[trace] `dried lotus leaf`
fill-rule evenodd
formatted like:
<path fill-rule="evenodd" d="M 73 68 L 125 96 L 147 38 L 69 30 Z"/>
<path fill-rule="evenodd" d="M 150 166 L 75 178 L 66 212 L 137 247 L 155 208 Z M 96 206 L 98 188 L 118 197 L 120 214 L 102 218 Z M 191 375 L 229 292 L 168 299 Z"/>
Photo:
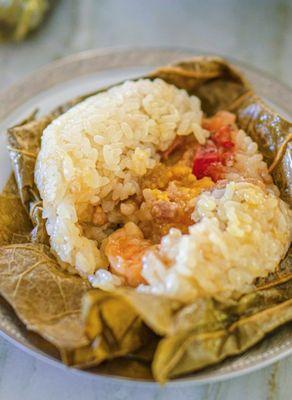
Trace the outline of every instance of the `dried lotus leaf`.
<path fill-rule="evenodd" d="M 144 363 L 131 359 L 127 357 L 118 358 L 104 362 L 93 370 L 99 374 L 111 375 L 114 376 L 119 376 L 132 379 L 141 380 L 153 380 L 150 364 Z"/>
<path fill-rule="evenodd" d="M 14 178 L 10 177 L 0 197 L 0 246 L 6 244 L 27 242 L 29 239 L 29 235 L 32 228 L 32 225 L 28 215 L 23 207 L 20 199 L 17 193 L 17 189 Z"/>
<path fill-rule="evenodd" d="M 227 319 L 226 314 L 219 309 L 214 308 L 215 301 L 212 299 L 197 299 L 195 303 L 185 304 L 180 302 L 166 297 L 156 295 L 140 293 L 131 289 L 120 289 L 117 293 L 129 302 L 147 325 L 157 334 L 162 336 L 175 334 L 180 331 L 183 331 L 207 326 L 209 324 L 219 326 Z"/>
<path fill-rule="evenodd" d="M 249 85 L 238 71 L 219 57 L 209 57 L 197 57 L 168 66 L 159 68 L 150 75 L 152 77 L 157 77 L 188 91 L 188 93 L 197 95 L 201 100 L 203 109 L 209 116 L 221 109 L 226 109 L 232 103 L 250 90 Z"/>
<path fill-rule="evenodd" d="M 164 382 L 168 379 L 199 370 L 206 367 L 217 363 L 228 357 L 242 353 L 254 345 L 265 337 L 269 333 L 281 325 L 291 321 L 292 315 L 292 300 L 290 300 L 256 315 L 255 318 L 251 317 L 235 323 L 227 331 L 223 330 L 209 333 L 207 332 L 191 335 L 190 333 L 169 337 L 162 340 L 159 345 L 152 365 L 154 378 L 160 382 Z"/>
<path fill-rule="evenodd" d="M 164 335 L 173 330 L 173 318 L 176 313 L 181 307 L 181 303 L 177 301 L 162 296 L 158 296 L 140 293 L 135 290 L 125 288 L 119 290 L 116 294 L 130 304 L 152 330 L 159 335 Z"/>
<path fill-rule="evenodd" d="M 45 221 L 40 217 L 42 213 L 42 205 L 40 197 L 34 181 L 34 171 L 36 158 L 40 147 L 41 136 L 44 128 L 52 121 L 52 117 L 48 116 L 42 118 L 38 120 L 33 120 L 34 116 L 27 119 L 18 125 L 8 130 L 8 141 L 9 145 L 8 149 L 16 182 L 18 189 L 20 198 L 28 214 L 32 210 L 31 218 L 35 229 L 32 232 L 32 240 L 42 243 L 48 244 L 48 239 L 45 227 Z"/>
<path fill-rule="evenodd" d="M 53 119 L 50 115 L 37 120 L 27 121 L 8 130 L 8 141 L 9 145 L 8 149 L 12 165 L 13 170 L 18 188 L 20 197 L 27 211 L 29 211 L 29 206 L 31 201 L 40 200 L 34 181 L 34 170 L 36 158 L 40 147 L 41 136 L 44 129 Z"/>
<path fill-rule="evenodd" d="M 127 355 L 127 359 L 130 360 L 137 361 L 145 365 L 147 365 L 151 366 L 152 361 L 158 344 L 161 338 L 160 336 L 156 335 L 148 342 L 148 343 L 134 352 L 131 353 Z"/>
<path fill-rule="evenodd" d="M 0 246 L 0 293 L 13 308 L 20 319 L 28 329 L 37 333 L 59 348 L 73 348 L 86 345 L 88 341 L 84 334 L 84 327 L 81 315 L 81 300 L 88 287 L 86 283 L 79 277 L 61 271 L 56 261 L 45 246 L 26 243 Z"/>
<path fill-rule="evenodd" d="M 127 305 L 126 310 L 130 305 L 135 312 L 155 333 L 160 334 L 162 329 L 160 316 L 164 314 L 169 316 L 167 318 L 168 322 L 163 326 L 165 337 L 178 337 L 214 331 L 220 331 L 229 327 L 240 318 L 255 315 L 276 304 L 281 304 L 292 297 L 292 291 L 291 280 L 268 290 L 260 290 L 243 296 L 235 305 L 227 306 L 211 299 L 200 299 L 194 303 L 185 305 L 162 297 L 139 293 L 132 289 L 120 290 L 117 295 L 111 294 L 112 297 L 116 296 L 117 300 L 121 305 L 124 301 Z M 89 329 L 88 335 L 92 340 L 100 329 L 100 323 L 96 323 L 97 307 L 96 300 L 100 305 L 103 292 L 97 291 L 92 291 L 90 305 L 87 304 L 87 314 L 91 315 Z M 110 312 L 111 320 L 110 326 L 123 332 L 122 326 L 120 325 L 118 307 L 115 312 Z M 131 355 L 134 359 L 141 360 L 145 360 L 144 348 Z M 150 353 L 152 357 L 157 344 L 154 340 L 155 346 Z M 111 347 L 114 348 L 115 340 Z M 94 365 L 98 364 L 95 359 Z"/>
<path fill-rule="evenodd" d="M 3 190 L 1 194 L 13 194 L 17 196 L 19 196 L 18 188 L 15 179 L 14 174 L 11 174 L 5 185 Z"/>
<path fill-rule="evenodd" d="M 266 334 L 291 319 L 291 306 L 292 290 L 291 276 L 284 281 L 270 286 L 266 289 L 259 289 L 243 296 L 232 305 L 221 303 L 212 299 L 200 299 L 190 304 L 184 304 L 157 296 L 139 293 L 132 289 L 122 289 L 115 293 L 107 294 L 99 290 L 93 290 L 86 294 L 84 306 L 85 322 L 85 329 L 87 336 L 91 341 L 91 345 L 66 353 L 64 358 L 68 364 L 84 368 L 99 365 L 104 361 L 123 356 L 143 364 L 149 364 L 154 356 L 153 371 L 156 379 L 162 382 L 169 378 L 205 367 L 244 350 L 256 343 Z M 261 329 L 256 336 L 252 327 L 254 323 L 255 328 L 261 325 Z M 168 315 L 163 326 L 159 317 L 164 314 Z M 145 329 L 145 325 L 149 326 L 153 332 L 160 335 L 155 336 Z M 242 347 L 234 347 L 238 340 L 242 343 Z M 222 354 L 217 352 L 220 342 L 222 346 Z M 139 320 L 139 325 L 135 327 L 135 322 Z M 159 339 L 163 329 L 163 339 Z M 112 364 L 107 363 L 107 368 Z"/>
<path fill-rule="evenodd" d="M 237 301 L 230 304 L 220 302 L 211 298 L 199 298 L 194 302 L 185 304 L 162 296 L 157 296 L 150 294 L 143 294 L 131 289 L 120 289 L 116 294 L 127 301 L 141 317 L 146 324 L 157 334 L 163 336 L 174 335 L 182 331 L 196 330 L 196 332 L 212 329 L 220 329 L 232 323 L 241 316 L 245 316 L 257 312 L 262 311 L 263 309 L 290 299 L 292 296 L 292 274 L 286 274 L 279 277 L 275 277 L 270 281 L 268 285 L 263 285 L 256 290 L 243 296 Z"/>
<path fill-rule="evenodd" d="M 29 218 L 23 207 L 19 197 L 14 195 L 5 194 L 0 196 L 0 245 L 15 243 L 24 243 L 29 240 L 29 236 L 32 226 Z"/>
<path fill-rule="evenodd" d="M 195 329 L 190 331 L 180 332 L 178 334 L 167 336 L 159 342 L 154 358 L 152 366 L 153 375 L 156 380 L 163 382 L 169 379 L 198 370 L 217 363 L 228 357 L 242 353 L 257 343 L 269 333 L 292 319 L 292 298 L 291 293 L 292 289 L 291 280 L 283 288 L 270 288 L 260 295 L 257 293 L 252 293 L 243 297 L 233 310 L 226 310 L 227 315 L 231 316 L 233 311 L 233 317 L 238 319 L 234 322 L 219 330 L 213 327 L 199 330 L 199 332 Z"/>
<path fill-rule="evenodd" d="M 84 306 L 83 310 L 85 325 L 85 331 L 86 335 L 90 341 L 90 344 L 81 348 L 78 348 L 73 351 L 63 353 L 63 359 L 67 364 L 84 368 L 84 367 L 95 366 L 106 360 L 126 355 L 135 351 L 146 345 L 154 336 L 150 330 L 144 323 L 133 307 L 129 303 L 119 296 L 99 290 L 93 290 L 86 293 L 83 300 Z"/>

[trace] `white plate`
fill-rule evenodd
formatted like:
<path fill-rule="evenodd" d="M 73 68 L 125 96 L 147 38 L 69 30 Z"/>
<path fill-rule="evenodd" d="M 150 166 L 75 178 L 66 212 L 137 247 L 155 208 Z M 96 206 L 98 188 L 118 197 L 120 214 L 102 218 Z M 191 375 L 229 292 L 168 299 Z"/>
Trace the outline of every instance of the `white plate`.
<path fill-rule="evenodd" d="M 78 95 L 94 91 L 100 88 L 129 78 L 133 78 L 144 74 L 158 66 L 199 54 L 195 50 L 180 48 L 173 49 L 163 48 L 131 49 L 111 49 L 85 52 L 62 59 L 41 69 L 9 89 L 4 93 L 0 94 L 0 153 L 0 189 L 4 185 L 11 171 L 8 155 L 5 146 L 5 132 L 8 127 L 20 121 L 37 108 L 40 114 L 46 113 L 58 105 Z M 266 366 L 292 353 L 292 333 L 291 325 L 280 329 L 249 351 L 239 356 L 187 377 L 178 379 L 167 384 L 173 386 L 200 383 L 214 382 L 243 374 Z M 36 335 L 27 331 L 16 317 L 13 311 L 4 301 L 0 301 L 0 334 L 24 350 L 44 360 L 61 368 L 67 368 L 60 361 L 55 351 Z M 282 84 L 264 73 L 232 60 L 239 67 L 254 86 L 257 93 L 290 120 L 292 113 L 292 91 Z M 145 384 L 150 385 L 155 383 L 99 374 L 93 370 L 83 371 L 71 369 L 75 373 L 86 375 L 102 380 L 117 380 L 126 384 Z"/>

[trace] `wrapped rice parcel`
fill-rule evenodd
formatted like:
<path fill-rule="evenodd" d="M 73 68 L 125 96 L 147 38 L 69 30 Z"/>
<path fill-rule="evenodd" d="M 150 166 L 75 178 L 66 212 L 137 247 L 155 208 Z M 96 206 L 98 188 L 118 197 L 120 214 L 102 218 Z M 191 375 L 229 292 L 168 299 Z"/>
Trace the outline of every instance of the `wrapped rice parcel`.
<path fill-rule="evenodd" d="M 1 237 L 0 258 L 1 279 L 0 293 L 10 303 L 26 326 L 58 347 L 65 363 L 82 368 L 99 366 L 97 371 L 124 375 L 136 370 L 136 377 L 153 378 L 161 382 L 197 371 L 247 350 L 277 328 L 291 321 L 291 199 L 291 124 L 264 104 L 237 70 L 221 59 L 213 57 L 199 57 L 161 68 L 146 77 L 124 83 L 72 101 L 41 118 L 32 117 L 7 131 L 14 176 L 0 198 Z M 10 201 L 14 202 L 19 224 L 6 216 Z M 49 316 L 42 305 L 49 304 Z"/>

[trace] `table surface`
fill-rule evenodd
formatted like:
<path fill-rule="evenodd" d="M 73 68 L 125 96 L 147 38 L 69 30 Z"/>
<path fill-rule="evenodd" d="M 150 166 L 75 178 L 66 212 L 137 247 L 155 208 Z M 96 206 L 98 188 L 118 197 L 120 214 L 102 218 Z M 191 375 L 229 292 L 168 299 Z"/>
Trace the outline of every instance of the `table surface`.
<path fill-rule="evenodd" d="M 288 0 L 248 0 L 244 1 L 236 0 L 199 1 L 185 0 L 111 0 L 104 1 L 86 0 L 60 0 L 50 17 L 39 32 L 21 44 L 6 44 L 0 46 L 0 90 L 41 66 L 63 56 L 87 49 L 111 46 L 151 46 L 156 45 L 189 46 L 206 51 L 232 57 L 262 69 L 292 87 L 292 2 Z M 287 400 L 291 398 L 292 388 L 292 356 L 256 372 L 220 383 L 176 388 L 158 387 L 152 388 L 95 382 L 92 378 L 77 376 L 48 365 L 19 350 L 4 340 L 0 338 L 0 400 L 68 399 L 73 400 L 81 398 L 85 400 L 101 399 L 108 400 L 136 399 L 217 400 L 245 399 L 254 400 Z"/>

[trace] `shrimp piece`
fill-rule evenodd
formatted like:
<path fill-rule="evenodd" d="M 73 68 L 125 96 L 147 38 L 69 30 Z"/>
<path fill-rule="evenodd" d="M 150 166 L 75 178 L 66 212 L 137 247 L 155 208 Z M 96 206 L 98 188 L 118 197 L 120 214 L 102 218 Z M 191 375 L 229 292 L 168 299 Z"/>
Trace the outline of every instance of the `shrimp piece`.
<path fill-rule="evenodd" d="M 108 237 L 104 249 L 105 253 L 108 258 L 110 265 L 110 271 L 115 274 L 124 278 L 126 283 L 130 286 L 135 287 L 146 282 L 141 275 L 142 265 L 142 258 L 147 251 L 152 245 L 151 241 L 145 239 L 141 230 L 132 222 L 128 222 L 124 227 L 116 231 Z"/>

